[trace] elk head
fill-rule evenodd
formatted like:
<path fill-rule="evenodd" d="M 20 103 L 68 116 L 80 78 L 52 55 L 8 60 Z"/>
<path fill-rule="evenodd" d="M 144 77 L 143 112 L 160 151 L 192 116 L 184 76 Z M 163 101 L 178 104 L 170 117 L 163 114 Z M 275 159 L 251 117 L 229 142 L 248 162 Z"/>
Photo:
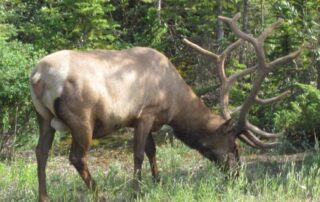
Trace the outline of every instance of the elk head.
<path fill-rule="evenodd" d="M 278 67 L 295 59 L 300 54 L 301 49 L 298 50 L 269 62 L 267 60 L 263 46 L 265 41 L 269 34 L 284 21 L 280 19 L 265 29 L 257 38 L 241 31 L 236 23 L 240 17 L 240 12 L 232 18 L 230 18 L 219 16 L 219 19 L 228 24 L 232 30 L 240 39 L 230 45 L 220 54 L 216 54 L 203 48 L 196 44 L 184 38 L 183 42 L 200 53 L 210 57 L 217 65 L 219 77 L 221 82 L 220 97 L 220 103 L 223 113 L 223 118 L 226 120 L 234 119 L 230 116 L 233 112 L 229 109 L 229 92 L 233 84 L 239 79 L 249 74 L 254 74 L 254 80 L 251 91 L 241 106 L 237 107 L 235 111 L 240 111 L 237 119 L 232 122 L 228 121 L 221 127 L 226 129 L 220 133 L 225 136 L 228 136 L 220 139 L 231 139 L 228 137 L 234 137 L 238 138 L 243 142 L 252 147 L 260 149 L 273 147 L 279 143 L 274 140 L 280 136 L 280 133 L 276 134 L 266 132 L 253 125 L 248 121 L 247 117 L 251 107 L 255 104 L 271 104 L 281 99 L 290 93 L 286 91 L 279 95 L 272 98 L 262 99 L 258 97 L 258 93 L 264 80 L 269 73 Z M 230 52 L 243 43 L 243 41 L 250 43 L 254 48 L 257 58 L 257 64 L 253 66 L 229 76 L 226 75 L 225 70 L 225 61 Z M 217 159 L 225 159 L 226 155 L 228 158 L 228 165 L 232 167 L 239 158 L 239 152 L 236 144 L 232 144 L 228 143 L 223 147 L 228 150 L 221 155 L 215 154 Z M 270 140 L 272 141 L 264 141 L 261 139 Z"/>

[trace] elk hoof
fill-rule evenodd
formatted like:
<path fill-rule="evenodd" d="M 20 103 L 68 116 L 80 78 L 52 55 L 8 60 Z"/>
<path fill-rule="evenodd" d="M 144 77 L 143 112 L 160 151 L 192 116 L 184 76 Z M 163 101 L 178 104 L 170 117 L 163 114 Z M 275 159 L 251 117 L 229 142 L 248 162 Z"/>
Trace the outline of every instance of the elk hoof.
<path fill-rule="evenodd" d="M 160 175 L 159 174 L 155 174 L 157 175 L 153 176 L 153 182 L 155 183 L 159 183 L 160 181 Z"/>

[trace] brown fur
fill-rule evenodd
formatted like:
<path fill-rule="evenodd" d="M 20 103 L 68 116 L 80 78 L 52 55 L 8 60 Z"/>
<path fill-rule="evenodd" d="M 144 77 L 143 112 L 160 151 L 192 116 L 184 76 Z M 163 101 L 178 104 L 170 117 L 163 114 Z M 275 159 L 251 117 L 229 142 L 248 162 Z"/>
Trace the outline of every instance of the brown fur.
<path fill-rule="evenodd" d="M 33 101 L 39 115 L 40 135 L 37 151 L 39 183 L 39 200 L 44 202 L 48 199 L 46 189 L 45 170 L 48 153 L 52 142 L 55 125 L 68 128 L 72 135 L 72 144 L 69 158 L 88 187 L 96 191 L 95 183 L 91 177 L 85 159 L 92 138 L 99 138 L 111 133 L 122 127 L 131 127 L 135 128 L 134 137 L 134 190 L 138 194 L 141 175 L 141 167 L 145 152 L 150 162 L 152 175 L 157 178 L 158 172 L 156 161 L 156 149 L 151 133 L 159 129 L 162 125 L 167 124 L 173 127 L 176 137 L 192 148 L 196 149 L 207 158 L 214 161 L 224 161 L 229 154 L 238 155 L 235 143 L 236 135 L 233 131 L 230 122 L 225 120 L 219 115 L 210 111 L 200 100 L 183 80 L 169 60 L 162 54 L 152 49 L 146 48 L 133 48 L 128 50 L 118 51 L 104 51 L 100 50 L 80 52 L 72 51 L 63 51 L 52 54 L 42 59 L 36 67 L 31 76 L 31 90 Z M 40 81 L 42 86 L 37 86 Z"/>

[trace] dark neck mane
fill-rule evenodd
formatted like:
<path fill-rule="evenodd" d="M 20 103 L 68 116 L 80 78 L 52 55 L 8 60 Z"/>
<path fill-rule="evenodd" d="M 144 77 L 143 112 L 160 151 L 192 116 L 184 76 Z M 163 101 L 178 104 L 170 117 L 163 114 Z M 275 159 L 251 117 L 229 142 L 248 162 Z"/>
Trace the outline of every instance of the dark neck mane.
<path fill-rule="evenodd" d="M 225 120 L 220 116 L 216 114 L 211 112 L 209 108 L 208 108 L 202 103 L 200 99 L 195 96 L 188 101 L 184 99 L 183 103 L 185 104 L 180 110 L 170 124 L 174 131 L 175 136 L 191 148 L 195 149 L 205 156 L 207 152 L 208 148 L 204 147 L 203 142 L 200 141 L 207 136 L 214 135 L 215 131 L 220 127 Z"/>

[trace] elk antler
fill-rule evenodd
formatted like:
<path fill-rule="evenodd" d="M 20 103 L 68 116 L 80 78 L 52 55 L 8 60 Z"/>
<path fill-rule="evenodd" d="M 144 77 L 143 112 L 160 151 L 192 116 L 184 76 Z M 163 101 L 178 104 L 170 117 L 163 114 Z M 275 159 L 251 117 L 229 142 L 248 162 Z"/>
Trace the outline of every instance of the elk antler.
<path fill-rule="evenodd" d="M 280 134 L 275 134 L 266 132 L 253 125 L 247 120 L 247 116 L 252 105 L 257 104 L 271 104 L 281 99 L 290 93 L 287 91 L 275 97 L 267 99 L 262 99 L 257 96 L 263 81 L 268 74 L 277 67 L 291 61 L 299 55 L 301 51 L 301 49 L 270 62 L 267 62 L 263 46 L 265 39 L 283 22 L 282 18 L 268 27 L 256 38 L 241 31 L 237 25 L 237 22 L 241 15 L 238 13 L 232 18 L 230 18 L 219 16 L 219 19 L 229 24 L 231 29 L 240 39 L 230 45 L 220 54 L 216 54 L 204 49 L 186 39 L 182 39 L 185 43 L 199 52 L 213 58 L 217 65 L 220 80 L 221 80 L 220 102 L 223 112 L 223 116 L 226 120 L 231 118 L 231 112 L 228 107 L 229 101 L 229 92 L 232 85 L 240 78 L 251 73 L 256 72 L 254 82 L 251 90 L 248 96 L 242 105 L 237 109 L 240 110 L 239 119 L 235 127 L 235 130 L 241 140 L 253 147 L 260 148 L 266 148 L 271 147 L 277 144 L 277 142 L 266 143 L 260 140 L 257 136 L 268 139 L 280 137 Z M 232 75 L 228 77 L 226 76 L 224 67 L 226 58 L 229 53 L 240 45 L 244 41 L 246 41 L 253 45 L 258 60 L 257 64 L 253 66 Z"/>

